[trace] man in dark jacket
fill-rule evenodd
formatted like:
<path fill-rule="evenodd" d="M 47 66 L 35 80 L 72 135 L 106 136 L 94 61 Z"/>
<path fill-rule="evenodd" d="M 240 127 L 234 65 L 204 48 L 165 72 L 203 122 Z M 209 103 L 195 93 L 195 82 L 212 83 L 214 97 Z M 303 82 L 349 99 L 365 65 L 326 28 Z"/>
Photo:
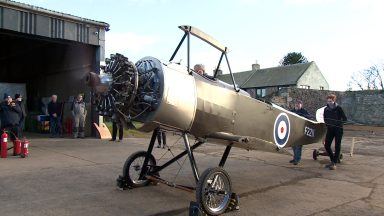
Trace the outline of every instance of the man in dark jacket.
<path fill-rule="evenodd" d="M 23 104 L 23 99 L 21 94 L 15 94 L 15 98 L 14 98 L 16 102 L 19 106 L 22 112 L 21 111 L 19 126 L 19 135 L 22 136 L 25 123 L 25 119 L 27 115 L 26 109 L 24 103 Z"/>
<path fill-rule="evenodd" d="M 332 170 L 336 170 L 336 163 L 338 163 L 341 161 L 339 160 L 340 154 L 341 142 L 343 134 L 343 123 L 347 121 L 347 119 L 342 109 L 336 102 L 336 95 L 332 94 L 327 96 L 327 105 L 324 111 L 324 121 L 327 127 L 327 131 L 325 141 L 325 148 L 330 157 L 331 163 L 327 167 Z M 335 153 L 332 152 L 331 145 L 334 138 L 335 140 Z"/>
<path fill-rule="evenodd" d="M 303 102 L 300 100 L 298 100 L 295 102 L 295 106 L 293 110 L 290 110 L 293 112 L 297 114 L 306 118 L 310 118 L 310 116 L 308 112 L 303 107 Z M 301 160 L 302 149 L 302 145 L 293 145 L 292 147 L 294 155 L 292 160 L 289 162 L 292 163 L 295 165 L 297 165 Z"/>
<path fill-rule="evenodd" d="M 11 96 L 7 94 L 4 94 L 4 100 L 0 105 L 1 130 L 6 130 L 10 132 L 11 141 L 12 140 L 16 139 L 15 138 L 19 137 L 19 125 L 21 113 L 22 112 L 20 106 L 14 102 Z"/>
<path fill-rule="evenodd" d="M 48 113 L 50 117 L 50 126 L 51 138 L 58 136 L 62 136 L 61 114 L 62 110 L 62 104 L 57 102 L 57 95 L 53 95 L 52 94 L 50 103 L 48 105 Z"/>

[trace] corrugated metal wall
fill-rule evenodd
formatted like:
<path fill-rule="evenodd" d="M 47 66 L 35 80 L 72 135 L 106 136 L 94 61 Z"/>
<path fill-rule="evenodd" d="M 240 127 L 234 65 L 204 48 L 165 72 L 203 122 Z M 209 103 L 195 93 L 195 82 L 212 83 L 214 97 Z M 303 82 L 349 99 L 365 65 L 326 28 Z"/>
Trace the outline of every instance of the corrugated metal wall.
<path fill-rule="evenodd" d="M 105 31 L 103 27 L 95 26 L 85 23 L 74 22 L 67 20 L 58 18 L 34 13 L 27 11 L 17 10 L 0 6 L 0 29 L 4 29 L 29 34 L 42 36 L 52 38 L 69 40 L 88 44 L 104 46 L 104 37 Z"/>
<path fill-rule="evenodd" d="M 19 31 L 23 33 L 34 34 L 36 34 L 36 14 L 27 13 L 27 12 L 20 11 L 20 16 Z"/>
<path fill-rule="evenodd" d="M 60 100 L 67 100 L 70 96 L 74 96 L 81 92 L 89 96 L 90 89 L 84 85 L 83 78 L 87 72 L 93 71 L 98 72 L 100 65 L 100 60 L 104 59 L 105 32 L 109 25 L 105 23 L 82 18 L 12 1 L 5 1 L 0 0 L 0 42 L 0 73 L 2 78 L 2 82 L 8 81 L 14 83 L 26 83 L 27 89 L 26 95 L 32 96 L 28 101 L 32 109 L 36 99 L 54 94 L 60 95 Z M 87 120 L 87 133 L 89 134 L 92 128 L 91 122 L 98 122 L 99 120 L 97 113 L 90 110 Z"/>

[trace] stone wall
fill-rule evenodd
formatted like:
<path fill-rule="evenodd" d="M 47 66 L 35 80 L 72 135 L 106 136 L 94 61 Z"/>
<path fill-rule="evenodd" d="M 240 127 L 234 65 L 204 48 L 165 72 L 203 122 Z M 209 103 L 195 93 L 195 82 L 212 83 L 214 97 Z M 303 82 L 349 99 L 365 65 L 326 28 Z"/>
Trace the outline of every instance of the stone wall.
<path fill-rule="evenodd" d="M 317 109 L 326 105 L 326 96 L 331 93 L 334 93 L 337 97 L 337 102 L 343 109 L 349 121 L 355 123 L 369 125 L 384 126 L 384 91 L 352 91 L 342 92 L 322 90 L 303 89 L 293 88 L 284 88 L 267 98 L 272 102 L 285 108 L 292 109 L 294 105 L 295 100 L 302 100 L 304 104 L 304 108 L 308 110 L 310 114 L 315 115 Z"/>

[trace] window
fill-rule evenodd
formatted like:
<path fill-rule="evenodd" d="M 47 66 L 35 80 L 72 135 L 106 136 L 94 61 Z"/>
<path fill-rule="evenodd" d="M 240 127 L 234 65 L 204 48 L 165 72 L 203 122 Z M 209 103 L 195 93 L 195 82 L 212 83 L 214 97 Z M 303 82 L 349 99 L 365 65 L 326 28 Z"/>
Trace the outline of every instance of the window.
<path fill-rule="evenodd" d="M 320 86 L 320 90 L 324 90 L 324 87 L 322 86 Z"/>
<path fill-rule="evenodd" d="M 264 88 L 262 89 L 257 89 L 256 92 L 256 96 L 259 97 L 265 97 L 266 93 L 266 89 Z"/>
<path fill-rule="evenodd" d="M 310 89 L 310 86 L 306 85 L 300 85 L 300 88 L 305 89 Z"/>

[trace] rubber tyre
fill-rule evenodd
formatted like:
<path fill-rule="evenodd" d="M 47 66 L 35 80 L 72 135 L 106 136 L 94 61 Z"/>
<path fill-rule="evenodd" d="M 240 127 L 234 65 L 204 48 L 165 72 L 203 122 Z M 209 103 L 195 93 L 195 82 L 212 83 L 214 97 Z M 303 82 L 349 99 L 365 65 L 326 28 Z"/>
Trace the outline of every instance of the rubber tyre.
<path fill-rule="evenodd" d="M 151 182 L 148 179 L 142 180 L 139 182 L 133 179 L 132 178 L 130 171 L 130 169 L 133 163 L 137 159 L 141 157 L 142 157 L 144 161 L 145 158 L 147 153 L 146 151 L 138 151 L 129 156 L 125 162 L 123 169 L 123 177 L 127 182 L 130 187 L 134 188 L 146 186 Z M 156 166 L 156 161 L 153 155 L 151 154 L 149 159 L 148 164 L 152 166 Z M 143 167 L 140 167 L 140 171 L 141 169 Z"/>
<path fill-rule="evenodd" d="M 197 185 L 196 192 L 196 198 L 197 202 L 204 212 L 208 215 L 219 215 L 224 213 L 227 209 L 229 204 L 230 204 L 232 191 L 232 185 L 231 180 L 228 173 L 223 169 L 220 167 L 216 167 L 214 168 L 209 168 L 203 172 L 201 176 Z M 229 187 L 228 196 L 226 202 L 223 206 L 219 211 L 212 211 L 207 205 L 204 201 L 204 198 L 203 198 L 205 191 L 204 189 L 207 187 L 207 180 L 211 178 L 214 175 L 219 173 L 224 177 L 225 177 Z"/>

